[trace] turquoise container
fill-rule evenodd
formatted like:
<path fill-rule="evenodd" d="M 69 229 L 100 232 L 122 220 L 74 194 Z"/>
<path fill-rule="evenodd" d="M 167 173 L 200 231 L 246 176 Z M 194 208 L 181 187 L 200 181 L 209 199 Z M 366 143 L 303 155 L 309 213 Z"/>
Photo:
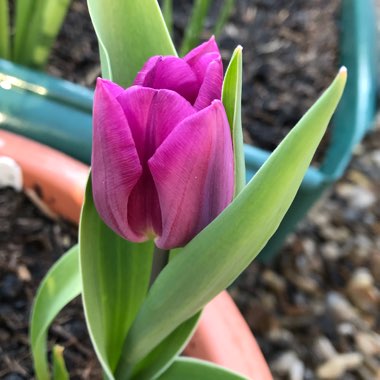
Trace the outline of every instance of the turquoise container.
<path fill-rule="evenodd" d="M 371 127 L 373 122 L 375 111 L 376 81 L 376 32 L 375 5 L 373 0 L 342 0 L 340 51 L 340 62 L 347 67 L 349 74 L 346 89 L 333 121 L 333 128 L 331 132 L 331 142 L 320 168 L 309 167 L 296 198 L 277 231 L 260 254 L 261 260 L 269 260 L 276 254 L 289 233 L 293 231 L 297 224 L 328 187 L 342 176 L 351 158 L 353 149 Z M 62 151 L 86 163 L 90 163 L 91 149 L 91 116 L 93 92 L 83 87 L 33 71 L 0 59 L 0 127 L 31 138 Z M 245 149 L 247 181 L 253 176 L 269 156 L 270 152 L 246 145 Z"/>

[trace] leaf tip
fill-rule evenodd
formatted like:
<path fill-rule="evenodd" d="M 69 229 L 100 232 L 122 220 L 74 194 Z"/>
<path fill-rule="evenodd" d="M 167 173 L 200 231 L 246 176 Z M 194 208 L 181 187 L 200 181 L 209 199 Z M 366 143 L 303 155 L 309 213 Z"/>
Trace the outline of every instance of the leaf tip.
<path fill-rule="evenodd" d="M 61 356 L 62 355 L 64 351 L 64 347 L 60 345 L 56 344 L 58 345 L 54 345 L 53 349 L 54 353 L 55 354 L 59 356 Z"/>
<path fill-rule="evenodd" d="M 345 66 L 341 66 L 340 70 L 339 68 L 338 76 L 343 79 L 346 80 L 347 76 L 347 68 Z"/>

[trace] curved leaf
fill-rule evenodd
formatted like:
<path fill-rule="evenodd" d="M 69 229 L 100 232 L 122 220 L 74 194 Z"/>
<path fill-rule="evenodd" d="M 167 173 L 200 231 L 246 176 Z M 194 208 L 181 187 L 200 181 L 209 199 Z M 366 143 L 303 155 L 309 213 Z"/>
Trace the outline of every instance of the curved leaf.
<path fill-rule="evenodd" d="M 178 358 L 157 380 L 195 380 L 193 379 L 202 380 L 249 380 L 243 376 L 208 362 L 200 360 L 187 358 Z"/>
<path fill-rule="evenodd" d="M 74 246 L 63 256 L 57 261 L 45 276 L 38 290 L 31 313 L 30 336 L 34 366 L 37 378 L 40 380 L 46 380 L 50 379 L 49 366 L 48 367 L 46 340 L 49 326 L 63 308 L 73 299 L 80 294 L 81 289 L 81 285 L 79 269 L 78 246 Z"/>
<path fill-rule="evenodd" d="M 239 194 L 244 187 L 246 182 L 244 147 L 243 140 L 243 134 L 241 118 L 241 104 L 242 82 L 242 47 L 238 46 L 235 50 L 232 56 L 224 78 L 222 93 L 222 101 L 225 108 L 230 126 L 234 149 L 235 181 L 235 197 Z"/>
<path fill-rule="evenodd" d="M 90 176 L 87 185 L 80 223 L 79 239 L 80 253 L 80 268 L 82 280 L 82 294 L 85 314 L 90 336 L 99 360 L 108 377 L 112 379 L 114 370 L 119 359 L 123 342 L 130 326 L 136 315 L 146 295 L 148 288 L 152 264 L 153 242 L 139 243 L 131 243 L 121 238 L 108 228 L 100 218 L 94 205 L 92 195 L 91 177 Z"/>
<path fill-rule="evenodd" d="M 133 372 L 132 380 L 151 380 L 155 379 L 169 367 L 175 359 L 183 350 L 192 336 L 201 315 L 201 313 L 198 313 L 182 324 L 163 341 L 146 357 L 137 365 Z"/>

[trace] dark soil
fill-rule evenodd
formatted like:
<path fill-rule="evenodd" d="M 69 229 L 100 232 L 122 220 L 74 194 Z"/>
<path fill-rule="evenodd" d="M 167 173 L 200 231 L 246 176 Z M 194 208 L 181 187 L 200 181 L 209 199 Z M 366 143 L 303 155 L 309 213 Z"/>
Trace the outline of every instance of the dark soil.
<path fill-rule="evenodd" d="M 0 189 L 0 379 L 14 380 L 29 379 L 33 378 L 33 369 L 29 343 L 28 332 L 31 306 L 38 286 L 46 272 L 59 257 L 63 253 L 77 241 L 77 233 L 75 227 L 63 222 L 49 220 L 36 208 L 26 196 L 21 193 L 17 193 L 10 189 Z M 65 347 L 64 353 L 67 365 L 71 372 L 72 379 L 93 379 L 100 378 L 99 372 L 89 340 L 86 329 L 80 300 L 78 299 L 62 312 L 51 330 L 49 345 L 57 343 Z"/>

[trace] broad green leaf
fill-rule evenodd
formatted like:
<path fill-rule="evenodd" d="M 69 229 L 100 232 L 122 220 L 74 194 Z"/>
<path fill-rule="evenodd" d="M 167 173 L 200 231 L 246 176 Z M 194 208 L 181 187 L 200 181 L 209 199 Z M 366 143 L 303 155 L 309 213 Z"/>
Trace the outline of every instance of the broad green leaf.
<path fill-rule="evenodd" d="M 69 380 L 69 375 L 65 365 L 63 354 L 64 349 L 62 346 L 56 345 L 53 348 L 53 380 Z"/>
<path fill-rule="evenodd" d="M 133 369 L 133 374 L 132 379 L 137 380 L 151 380 L 156 378 L 170 366 L 179 354 L 183 351 L 194 332 L 198 321 L 201 315 L 200 312 L 183 323 L 178 327 L 165 339 L 146 357 Z M 128 368 L 125 372 L 120 365 L 117 367 L 121 375 L 117 378 L 121 378 L 130 372 Z"/>
<path fill-rule="evenodd" d="M 231 284 L 234 279 L 250 264 L 276 230 L 294 198 L 314 154 L 342 94 L 346 80 L 346 70 L 342 69 L 332 84 L 292 130 L 248 184 L 228 207 L 208 226 L 195 237 L 162 271 L 153 285 L 133 325 L 130 330 L 123 348 L 123 360 L 132 365 L 143 358 L 178 326 L 199 310 L 221 291 Z"/>
<path fill-rule="evenodd" d="M 50 379 L 49 368 L 47 358 L 47 333 L 50 325 L 62 309 L 72 300 L 80 294 L 81 289 L 80 272 L 79 274 L 78 246 L 75 246 L 56 262 L 46 275 L 41 284 L 38 290 L 31 313 L 30 336 L 33 360 L 36 376 L 39 380 L 46 380 Z"/>
<path fill-rule="evenodd" d="M 157 379 L 160 380 L 232 380 L 248 380 L 247 378 L 237 373 L 235 373 L 212 363 L 200 360 L 188 358 L 179 358 Z"/>
<path fill-rule="evenodd" d="M 188 52 L 199 43 L 201 33 L 203 29 L 205 19 L 207 15 L 211 2 L 210 0 L 195 0 L 192 11 L 191 17 L 186 28 L 184 37 L 181 45 L 180 54 L 182 56 Z"/>
<path fill-rule="evenodd" d="M 36 0 L 28 2 L 34 4 L 21 4 L 16 6 L 16 26 L 15 53 L 17 61 L 23 64 L 38 68 L 42 68 L 45 64 L 49 56 L 53 44 L 60 29 L 70 4 L 71 0 Z M 17 37 L 17 33 L 21 33 L 21 37 Z M 21 0 L 21 3 L 25 3 L 25 0 Z"/>
<path fill-rule="evenodd" d="M 10 57 L 10 30 L 9 15 L 8 0 L 0 0 L 0 58 L 9 59 Z"/>
<path fill-rule="evenodd" d="M 148 58 L 154 55 L 176 55 L 175 48 L 171 40 L 158 4 L 157 0 L 88 0 L 88 4 L 90 13 L 98 39 L 108 55 L 111 66 L 110 72 L 112 73 L 112 80 L 122 86 L 127 87 L 131 85 L 136 75 Z"/>
<path fill-rule="evenodd" d="M 224 79 L 222 93 L 222 99 L 231 129 L 234 151 L 235 179 L 235 197 L 239 194 L 244 187 L 246 175 L 245 170 L 245 162 L 241 114 L 241 103 L 242 81 L 242 47 L 238 46 L 235 50 L 232 56 Z"/>
<path fill-rule="evenodd" d="M 232 12 L 235 4 L 235 0 L 224 0 L 223 5 L 221 9 L 216 23 L 214 28 L 213 35 L 218 36 L 222 30 L 225 24 Z"/>
<path fill-rule="evenodd" d="M 80 266 L 82 281 L 82 295 L 86 319 L 91 339 L 100 362 L 108 377 L 112 379 L 112 374 L 119 359 L 123 342 L 130 326 L 146 295 L 148 288 L 152 262 L 153 242 L 131 243 L 121 238 L 105 225 L 99 216 L 93 202 L 92 193 L 91 178 L 89 178 L 87 185 L 79 230 Z"/>
<path fill-rule="evenodd" d="M 173 0 L 163 0 L 162 11 L 165 22 L 170 35 L 172 35 L 173 31 Z"/>

